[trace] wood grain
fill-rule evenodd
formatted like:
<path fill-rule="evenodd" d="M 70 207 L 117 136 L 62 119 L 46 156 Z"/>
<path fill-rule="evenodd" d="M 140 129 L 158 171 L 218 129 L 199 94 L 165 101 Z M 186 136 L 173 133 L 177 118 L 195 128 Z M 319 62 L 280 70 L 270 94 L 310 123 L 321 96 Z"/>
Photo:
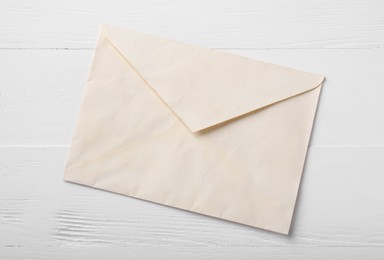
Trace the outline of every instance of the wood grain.
<path fill-rule="evenodd" d="M 379 0 L 319 1 L 293 0 L 228 1 L 208 0 L 187 1 L 165 0 L 84 0 L 62 1 L 35 0 L 27 1 L 3 0 L 0 6 L 0 259 L 244 259 L 383 259 L 384 253 L 384 174 L 384 106 L 383 100 L 384 50 L 384 2 Z M 107 192 L 67 183 L 61 179 L 69 145 L 101 22 L 124 26 L 165 37 L 197 44 L 299 69 L 326 75 L 290 237 L 284 236 Z"/>
<path fill-rule="evenodd" d="M 384 248 L 384 205 L 379 201 L 384 195 L 382 187 L 382 175 L 384 171 L 384 148 L 369 147 L 365 148 L 335 148 L 323 147 L 310 149 L 300 192 L 306 195 L 299 198 L 293 230 L 289 237 L 160 205 L 78 185 L 70 185 L 61 179 L 67 148 L 54 148 L 0 148 L 1 165 L 0 183 L 7 183 L 0 191 L 0 226 L 2 254 L 10 259 L 21 257 L 27 251 L 29 259 L 49 259 L 53 256 L 66 257 L 54 252 L 51 248 L 69 249 L 71 255 L 81 254 L 84 247 L 88 247 L 87 256 L 93 255 L 100 259 L 108 253 L 113 253 L 116 248 L 121 248 L 117 255 L 123 257 L 122 251 L 140 255 L 144 246 L 159 249 L 159 258 L 180 252 L 182 256 L 187 253 L 190 258 L 201 256 L 205 258 L 213 257 L 216 253 L 225 259 L 233 259 L 242 249 L 249 253 L 239 254 L 245 257 L 258 252 L 265 256 L 271 253 L 277 258 L 285 256 L 283 252 L 302 252 L 302 258 L 313 255 L 306 247 L 321 251 L 330 248 L 326 254 L 336 251 L 335 247 L 347 249 L 338 255 L 351 255 L 350 248 L 356 255 L 382 253 Z M 99 252 L 98 256 L 94 255 L 93 250 Z M 192 248 L 202 248 L 201 252 Z M 222 249 L 226 254 L 220 253 Z"/>
<path fill-rule="evenodd" d="M 129 27 L 138 30 L 214 48 L 260 48 L 264 49 L 277 48 L 381 48 L 384 43 L 384 1 L 374 1 L 344 0 L 338 1 L 331 0 L 315 1 L 300 0 L 288 1 L 282 0 L 272 1 L 264 0 L 260 1 L 244 0 L 235 2 L 206 0 L 189 1 L 165 0 L 108 0 L 88 1 L 84 0 L 68 1 L 51 1 L 45 0 L 25 1 L 3 0 L 1 4 L 0 15 L 0 48 L 94 48 L 100 23 L 105 22 Z"/>
<path fill-rule="evenodd" d="M 93 54 L 92 50 L 61 51 L 53 50 L 0 50 L 0 69 L 3 73 L 2 80 L 0 102 L 1 107 L 0 114 L 2 125 L 0 132 L 0 145 L 11 146 L 65 146 L 69 145 L 77 114 L 84 90 L 85 83 Z M 321 73 L 327 76 L 323 89 L 317 115 L 317 123 L 313 134 L 311 146 L 384 146 L 384 122 L 383 118 L 384 104 L 382 100 L 384 92 L 380 78 L 384 75 L 384 49 L 356 50 L 226 50 L 233 53 L 313 72 Z"/>

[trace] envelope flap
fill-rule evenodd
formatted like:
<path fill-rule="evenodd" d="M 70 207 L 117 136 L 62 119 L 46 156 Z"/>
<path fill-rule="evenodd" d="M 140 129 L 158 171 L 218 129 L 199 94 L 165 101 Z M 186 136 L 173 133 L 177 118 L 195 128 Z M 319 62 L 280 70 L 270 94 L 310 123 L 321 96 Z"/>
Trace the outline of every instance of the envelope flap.
<path fill-rule="evenodd" d="M 256 110 L 318 87 L 325 78 L 322 76 L 268 63 L 193 45 L 107 25 L 103 25 L 103 33 L 114 47 L 137 72 L 143 79 L 192 132 L 197 132 Z"/>

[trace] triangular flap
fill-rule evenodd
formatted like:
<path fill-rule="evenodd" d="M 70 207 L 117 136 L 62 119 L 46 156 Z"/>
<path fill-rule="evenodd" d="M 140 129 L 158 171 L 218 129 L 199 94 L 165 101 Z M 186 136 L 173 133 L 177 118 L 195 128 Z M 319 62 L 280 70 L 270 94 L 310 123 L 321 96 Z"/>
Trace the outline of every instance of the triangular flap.
<path fill-rule="evenodd" d="M 173 40 L 166 39 L 131 30 L 121 29 L 113 26 L 103 25 L 103 33 L 114 47 L 141 76 L 156 93 L 174 112 L 192 132 L 196 132 L 283 100 L 310 90 L 320 86 L 324 78 L 323 76 L 305 72 L 232 54 L 217 51 Z"/>

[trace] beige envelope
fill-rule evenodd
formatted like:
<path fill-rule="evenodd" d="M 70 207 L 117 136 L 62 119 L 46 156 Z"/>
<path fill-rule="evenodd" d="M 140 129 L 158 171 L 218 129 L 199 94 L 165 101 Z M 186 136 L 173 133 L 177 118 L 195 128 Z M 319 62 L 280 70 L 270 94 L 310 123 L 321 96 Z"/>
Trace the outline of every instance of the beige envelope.
<path fill-rule="evenodd" d="M 65 180 L 227 220 L 281 233 L 288 234 L 305 159 L 323 76 L 297 70 L 159 37 L 107 25 L 103 25 L 72 142 L 64 176 Z"/>

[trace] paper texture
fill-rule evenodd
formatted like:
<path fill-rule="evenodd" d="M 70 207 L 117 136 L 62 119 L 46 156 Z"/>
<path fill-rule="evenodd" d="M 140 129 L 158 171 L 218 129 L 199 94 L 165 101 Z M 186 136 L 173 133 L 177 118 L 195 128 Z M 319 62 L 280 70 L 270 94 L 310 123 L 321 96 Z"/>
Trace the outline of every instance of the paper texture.
<path fill-rule="evenodd" d="M 323 76 L 296 70 L 150 35 L 103 24 L 73 137 L 64 176 L 64 180 L 195 212 L 276 232 L 288 234 L 306 154 Z"/>

